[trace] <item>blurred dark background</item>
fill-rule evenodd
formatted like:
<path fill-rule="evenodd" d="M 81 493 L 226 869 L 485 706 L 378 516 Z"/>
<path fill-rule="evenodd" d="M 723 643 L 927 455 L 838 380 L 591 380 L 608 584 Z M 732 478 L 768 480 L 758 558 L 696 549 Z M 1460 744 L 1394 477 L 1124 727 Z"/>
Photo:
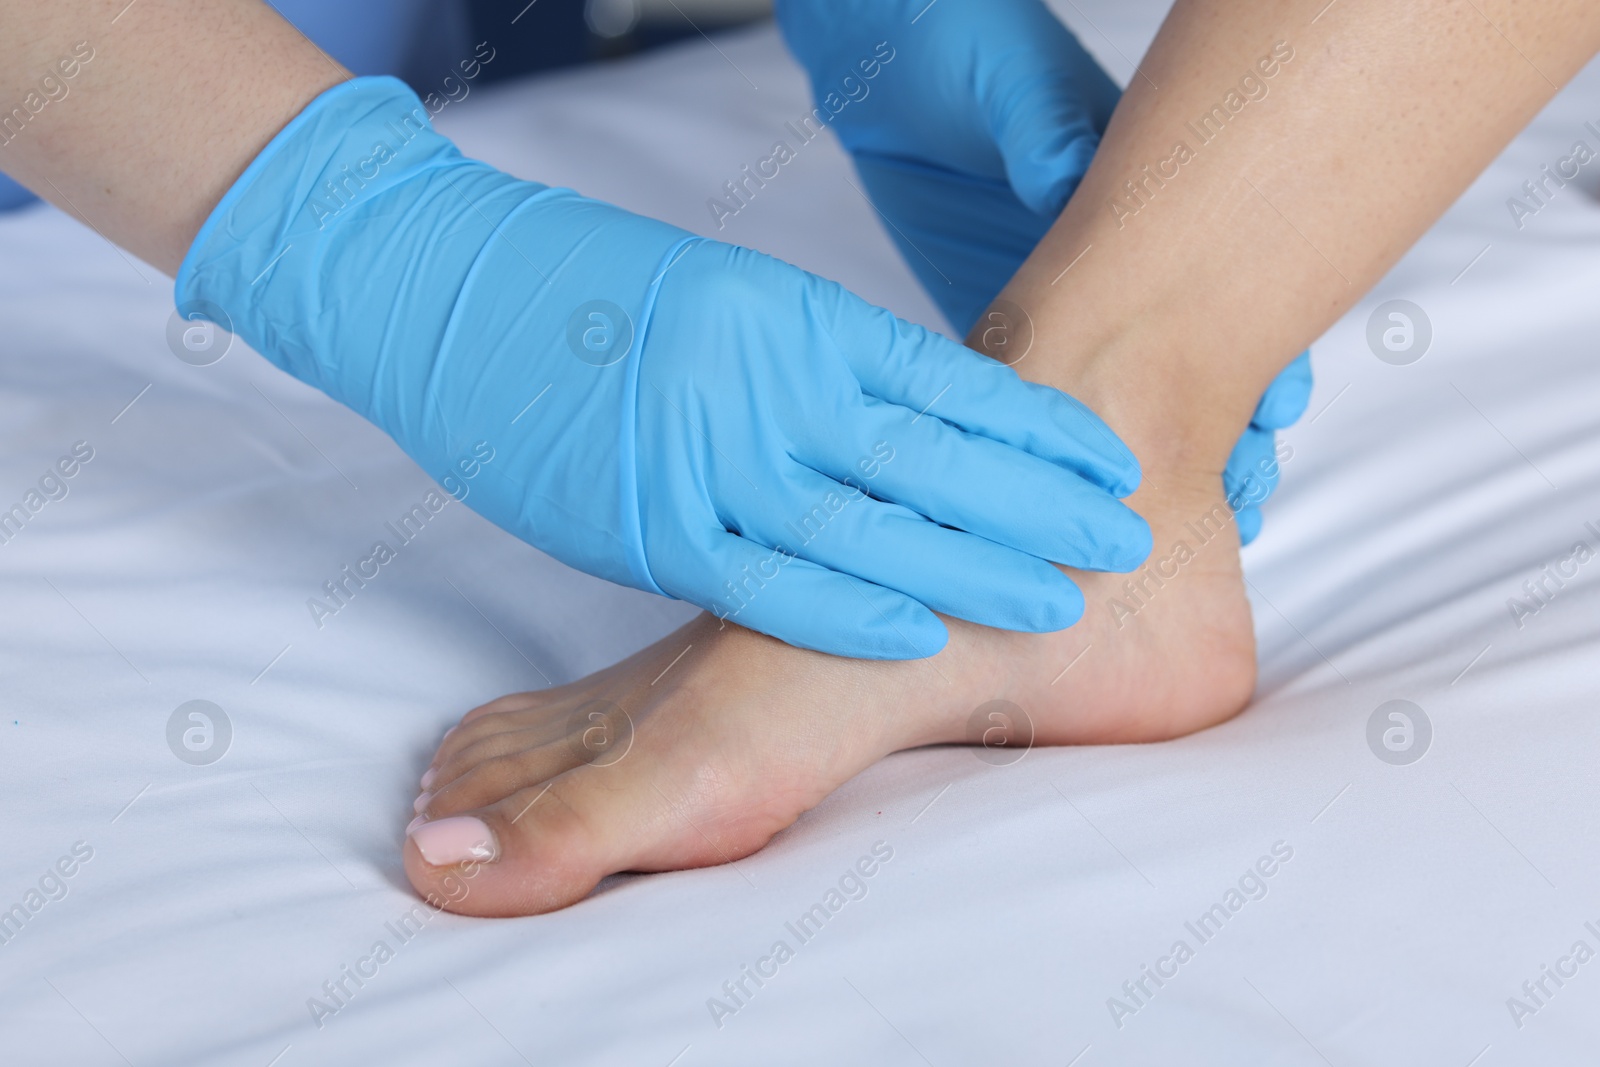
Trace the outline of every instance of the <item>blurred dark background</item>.
<path fill-rule="evenodd" d="M 357 0 L 267 0 L 318 45 L 357 75 L 394 74 L 405 78 L 420 94 L 460 92 L 446 79 L 468 77 L 477 86 L 544 71 L 621 58 L 677 41 L 769 17 L 771 0 Z M 0 212 L 33 202 L 29 193 L 0 174 Z M 475 62 L 492 54 L 491 63 Z"/>
<path fill-rule="evenodd" d="M 472 42 L 506 40 L 506 65 L 502 67 L 497 56 L 493 75 L 496 79 L 626 55 L 769 16 L 771 8 L 770 0 L 538 0 L 530 8 L 525 0 L 468 0 L 468 16 L 472 29 Z"/>

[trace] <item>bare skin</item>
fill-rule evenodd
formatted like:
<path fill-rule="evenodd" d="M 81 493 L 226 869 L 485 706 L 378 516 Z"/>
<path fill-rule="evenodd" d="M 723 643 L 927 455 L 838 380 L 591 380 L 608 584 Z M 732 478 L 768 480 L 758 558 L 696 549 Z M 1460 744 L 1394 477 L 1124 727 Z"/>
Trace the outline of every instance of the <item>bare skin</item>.
<path fill-rule="evenodd" d="M 1146 484 L 1130 501 L 1152 523 L 1160 572 L 1129 597 L 1121 575 L 1077 574 L 1091 608 L 1078 626 L 1054 635 L 1018 635 L 949 621 L 950 644 L 933 660 L 892 663 L 829 659 L 705 619 L 614 668 L 562 689 L 508 697 L 470 713 L 437 754 L 404 858 L 414 888 L 467 914 L 506 915 L 547 911 L 581 900 L 606 873 L 716 864 L 751 853 L 843 781 L 897 748 L 972 740 L 968 723 L 977 706 L 1001 698 L 1026 709 L 1041 744 L 1157 740 L 1182 735 L 1236 715 L 1254 688 L 1254 646 L 1232 527 L 1223 521 L 1219 473 L 1257 398 L 1282 365 L 1356 300 L 1600 44 L 1600 17 L 1574 0 L 1339 0 L 1332 5 L 1271 0 L 1179 0 L 1117 113 L 1094 168 L 1059 223 L 1004 294 L 1034 321 L 1034 350 L 1017 369 L 1089 402 L 1141 457 Z M 70 92 L 22 119 L 0 139 L 0 167 L 148 262 L 172 273 L 217 200 L 279 128 L 345 73 L 256 0 L 0 0 L 0 108 L 24 101 L 81 41 L 95 52 L 70 78 Z M 1281 40 L 1294 50 L 1262 99 L 1251 101 L 1129 216 L 1109 206 L 1120 186 L 1169 156 L 1186 123 L 1206 113 Z M 631 746 L 589 748 L 598 724 L 579 713 L 600 699 L 632 717 Z M 464 897 L 445 881 L 461 872 L 473 880 Z"/>
<path fill-rule="evenodd" d="M 755 851 L 839 785 L 892 751 L 933 743 L 982 741 L 968 721 L 982 703 L 1009 699 L 1031 716 L 1039 745 L 1161 740 L 1211 725 L 1240 709 L 1254 686 L 1254 650 L 1248 609 L 1238 571 L 1237 536 L 1230 524 L 1123 629 L 1099 605 L 1070 631 L 1019 641 L 1016 634 L 954 623 L 948 648 L 931 661 L 857 661 L 816 655 L 704 616 L 621 664 L 567 687 L 508 696 L 472 711 L 441 745 L 430 767 L 417 830 L 405 850 L 406 871 L 417 891 L 440 902 L 456 899 L 445 882 L 479 846 L 494 862 L 468 865 L 471 893 L 446 907 L 476 916 L 546 912 L 576 902 L 612 872 L 670 870 L 728 862 Z M 1141 503 L 1159 534 L 1200 516 L 1222 501 L 1219 490 L 1169 494 L 1193 506 Z M 1081 575 L 1090 598 L 1110 596 L 1119 576 Z M 622 708 L 632 722 L 632 738 L 614 711 L 606 722 L 584 716 L 596 701 Z M 467 850 L 428 864 L 420 847 Z M 445 831 L 440 840 L 428 840 L 428 820 Z"/>
<path fill-rule="evenodd" d="M 441 899 L 455 850 L 480 846 L 470 893 L 452 908 L 477 916 L 543 912 L 581 900 L 605 874 L 711 865 L 747 856 L 851 776 L 893 750 L 940 742 L 971 742 L 973 710 L 999 698 L 1021 706 L 1044 744 L 1150 741 L 1176 737 L 1227 719 L 1245 707 L 1255 685 L 1254 639 L 1232 525 L 1222 525 L 1221 468 L 1270 378 L 1364 293 L 1600 45 L 1600 15 L 1566 0 L 1517 5 L 1343 0 L 1312 22 L 1321 4 L 1179 0 L 1118 110 L 1092 170 L 1061 220 L 1002 295 L 1033 319 L 1034 349 L 1016 369 L 1090 403 L 1142 459 L 1146 482 L 1129 502 L 1152 523 L 1160 581 L 1138 573 L 1144 591 L 1130 598 L 1121 575 L 1077 574 L 1090 609 L 1076 627 L 1048 636 L 1004 633 L 949 620 L 950 645 L 933 660 L 894 663 L 833 660 L 704 617 L 614 668 L 560 689 L 512 695 L 471 711 L 434 756 L 404 862 L 415 889 Z M 1282 40 L 1294 50 L 1255 99 L 1203 146 L 1186 130 Z M 588 701 L 605 701 L 626 711 L 635 727 L 625 756 L 603 746 L 598 760 L 583 744 Z M 1111 197 L 1187 136 L 1194 156 L 1131 212 L 1110 207 Z"/>
<path fill-rule="evenodd" d="M 25 118 L 0 129 L 0 170 L 167 274 L 174 276 L 196 233 L 222 196 L 272 137 L 322 91 L 352 76 L 259 0 L 49 0 L 0 0 L 0 122 L 13 107 L 25 107 Z M 25 104 L 30 91 L 47 100 L 41 85 L 47 75 L 66 91 L 29 116 Z M 69 78 L 57 64 L 82 43 L 91 55 Z"/>

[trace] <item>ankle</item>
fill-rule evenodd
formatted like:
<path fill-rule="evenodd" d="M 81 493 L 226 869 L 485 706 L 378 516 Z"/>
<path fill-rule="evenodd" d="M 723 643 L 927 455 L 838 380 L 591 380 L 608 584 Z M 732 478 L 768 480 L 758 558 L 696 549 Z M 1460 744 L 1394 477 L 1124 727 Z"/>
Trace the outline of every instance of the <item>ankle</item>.
<path fill-rule="evenodd" d="M 1228 372 L 1229 363 L 1194 342 L 1178 324 L 1159 314 L 1104 328 L 1085 316 L 1062 309 L 1062 302 L 1024 291 L 1005 294 L 1011 301 L 1028 300 L 1033 324 L 1032 350 L 1015 368 L 1025 378 L 1058 388 L 1091 407 L 1139 457 L 1146 483 L 1176 480 L 1214 486 L 1262 392 L 1247 376 Z"/>
<path fill-rule="evenodd" d="M 1147 351 L 1130 350 L 1122 344 L 1097 350 L 1083 361 L 1066 385 L 1050 382 L 1088 405 L 1117 433 L 1138 458 L 1143 474 L 1141 485 L 1147 490 L 1176 481 L 1211 485 L 1226 463 L 1228 453 L 1218 447 L 1215 427 L 1203 400 L 1183 386 L 1189 378 L 1177 360 L 1157 360 Z"/>

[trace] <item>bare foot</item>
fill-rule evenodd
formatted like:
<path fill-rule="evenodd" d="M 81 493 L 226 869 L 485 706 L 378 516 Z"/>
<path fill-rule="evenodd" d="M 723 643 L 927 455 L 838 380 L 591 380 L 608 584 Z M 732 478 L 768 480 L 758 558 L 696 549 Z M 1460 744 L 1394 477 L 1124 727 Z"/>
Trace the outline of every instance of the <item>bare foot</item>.
<path fill-rule="evenodd" d="M 842 659 L 792 648 L 766 636 L 704 616 L 616 667 L 558 689 L 510 695 L 473 710 L 444 740 L 426 777 L 419 807 L 428 820 L 411 828 L 404 864 L 417 891 L 454 911 L 477 915 L 517 915 L 548 911 L 580 900 L 606 875 L 620 871 L 658 871 L 719 864 L 749 855 L 851 776 L 895 749 L 942 739 L 927 730 L 917 701 L 895 700 L 879 662 Z M 907 661 L 897 677 L 925 692 L 943 684 L 929 661 Z"/>
<path fill-rule="evenodd" d="M 472 711 L 447 735 L 427 773 L 404 857 L 415 889 L 453 911 L 488 916 L 539 913 L 575 903 L 611 872 L 667 870 L 718 864 L 749 855 L 845 781 L 891 751 L 936 742 L 983 742 L 971 724 L 975 710 L 994 699 L 1015 703 L 1031 718 L 1035 741 L 1046 744 L 1160 740 L 1212 725 L 1242 709 L 1254 685 L 1254 651 L 1248 604 L 1243 596 L 1231 513 L 1220 500 L 1220 458 L 1215 470 L 1146 472 L 1146 484 L 1132 502 L 1152 523 L 1157 548 L 1145 568 L 1133 575 L 1078 574 L 1089 608 L 1078 625 L 1056 634 L 1027 636 L 952 621 L 949 646 L 931 661 L 850 661 L 813 653 L 704 617 L 619 665 L 559 689 L 508 696 Z M 1013 723 L 1001 743 L 1027 741 Z"/>
<path fill-rule="evenodd" d="M 1069 630 L 1041 636 L 982 630 L 977 635 L 1004 647 L 1004 656 L 1015 673 L 1010 696 L 1035 719 L 1041 744 L 1144 742 L 1171 739 L 1222 722 L 1242 710 L 1253 693 L 1256 677 L 1255 643 L 1250 607 L 1244 591 L 1233 512 L 1223 500 L 1218 472 L 1185 478 L 1168 471 L 1156 482 L 1150 477 L 1130 502 L 1151 523 L 1155 547 L 1145 564 L 1129 575 L 1074 572 L 1088 605 L 1083 619 Z"/>

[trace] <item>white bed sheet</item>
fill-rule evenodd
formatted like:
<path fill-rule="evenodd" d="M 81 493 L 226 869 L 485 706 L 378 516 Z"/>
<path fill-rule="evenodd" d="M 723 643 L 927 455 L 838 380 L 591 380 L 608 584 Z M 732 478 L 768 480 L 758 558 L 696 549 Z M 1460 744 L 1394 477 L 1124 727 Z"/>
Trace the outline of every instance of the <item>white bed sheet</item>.
<path fill-rule="evenodd" d="M 74 844 L 93 853 L 0 949 L 0 1059 L 9 1064 L 772 1064 L 1121 1064 L 1546 1065 L 1591 1060 L 1600 1025 L 1600 962 L 1589 962 L 1518 1028 L 1506 1001 L 1580 939 L 1600 950 L 1600 867 L 1594 842 L 1600 605 L 1593 562 L 1519 629 L 1505 602 L 1576 541 L 1600 542 L 1600 217 L 1593 165 L 1518 230 L 1504 201 L 1600 122 L 1600 70 L 1591 68 L 1535 122 L 1390 276 L 1315 347 L 1319 384 L 1260 543 L 1246 552 L 1264 668 L 1259 700 L 1235 722 L 1171 744 L 1034 751 L 1015 767 L 991 768 L 960 748 L 903 753 L 862 774 L 759 854 L 728 868 L 612 880 L 588 901 L 550 917 L 484 921 L 441 915 L 402 947 L 386 926 L 413 906 L 396 857 L 416 778 L 440 732 L 470 706 L 502 693 L 581 676 L 670 629 L 687 610 L 572 573 L 453 505 L 320 632 L 304 603 L 430 486 L 382 434 L 240 347 L 209 368 L 185 366 L 165 348 L 169 282 L 50 209 L 0 219 L 0 503 L 8 506 L 78 440 L 95 456 L 1 553 L 0 910 L 19 901 Z M 470 152 L 705 232 L 708 199 L 806 106 L 804 85 L 769 28 L 476 96 L 440 119 Z M 910 317 L 935 321 L 828 140 L 812 143 L 723 233 L 845 282 Z M 862 899 L 847 906 L 720 1029 L 706 1005 L 879 840 L 894 849 Z M 1063 13 L 1124 80 L 1162 11 L 1101 0 Z M 1394 297 L 1425 308 L 1435 339 L 1420 363 L 1391 367 L 1367 350 L 1367 316 Z M 235 733 L 225 759 L 193 768 L 167 750 L 167 716 L 192 698 L 224 707 Z M 1391 767 L 1367 750 L 1368 715 L 1396 697 L 1425 707 L 1435 735 L 1421 762 Z M 1185 929 L 1279 841 L 1294 855 L 1206 945 Z M 306 1003 L 382 937 L 399 950 L 321 1029 Z M 1182 937 L 1196 954 L 1119 1029 L 1107 1002 Z"/>

